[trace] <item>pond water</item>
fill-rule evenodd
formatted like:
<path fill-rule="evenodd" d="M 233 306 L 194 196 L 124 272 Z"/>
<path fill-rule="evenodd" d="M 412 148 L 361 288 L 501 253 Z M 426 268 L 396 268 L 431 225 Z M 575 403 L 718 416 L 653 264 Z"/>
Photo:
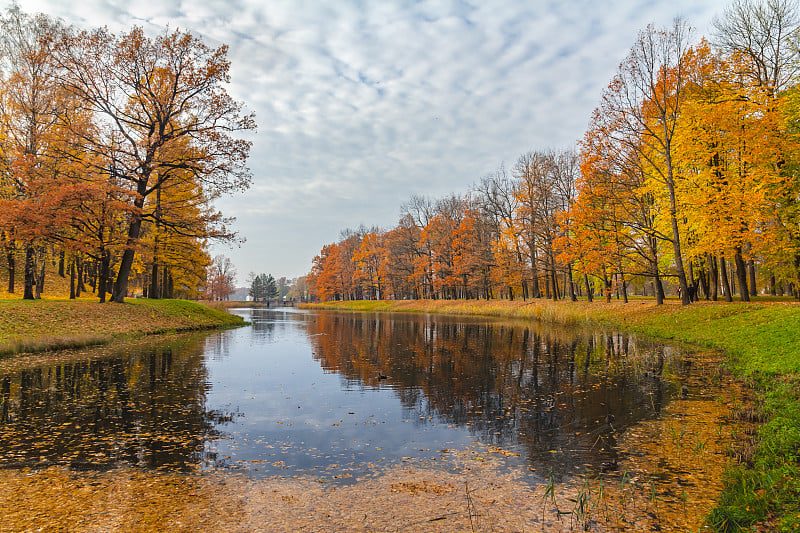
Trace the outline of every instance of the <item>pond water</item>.
<path fill-rule="evenodd" d="M 123 465 L 174 472 L 245 472 L 250 478 L 311 475 L 342 486 L 376 475 L 379 466 L 410 461 L 447 461 L 447 452 L 477 445 L 501 458 L 506 467 L 523 473 L 530 483 L 541 483 L 544 478 L 618 470 L 622 452 L 617 440 L 630 427 L 655 418 L 675 399 L 715 399 L 726 386 L 711 362 L 705 366 L 674 348 L 636 340 L 626 335 L 576 331 L 503 321 L 401 314 L 379 315 L 276 309 L 234 310 L 253 325 L 221 332 L 184 335 L 86 351 L 83 355 L 17 361 L 0 366 L 0 467 L 39 469 L 57 464 L 75 470 L 103 471 Z"/>

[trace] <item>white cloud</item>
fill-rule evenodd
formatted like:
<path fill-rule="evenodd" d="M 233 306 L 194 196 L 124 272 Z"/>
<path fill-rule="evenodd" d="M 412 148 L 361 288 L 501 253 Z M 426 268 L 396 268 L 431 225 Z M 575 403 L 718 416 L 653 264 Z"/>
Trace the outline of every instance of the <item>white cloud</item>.
<path fill-rule="evenodd" d="M 470 2 L 458 0 L 379 1 L 146 0 L 134 3 L 114 0 L 24 0 L 23 10 L 42 11 L 79 25 L 107 25 L 117 32 L 137 23 L 155 34 L 163 25 L 188 29 L 204 37 L 210 45 L 229 44 L 232 67 L 231 93 L 255 111 L 259 125 L 252 152 L 253 188 L 246 194 L 218 201 L 225 214 L 239 217 L 238 229 L 248 240 L 242 248 L 228 251 L 242 272 L 263 271 L 289 276 L 303 274 L 322 245 L 335 239 L 341 229 L 362 224 L 388 226 L 395 224 L 401 203 L 412 194 L 440 195 L 462 191 L 503 162 L 510 166 L 518 155 L 530 149 L 569 146 L 582 136 L 592 110 L 636 36 L 647 23 L 667 24 L 680 13 L 702 29 L 726 4 L 720 1 L 534 2 L 518 0 L 503 2 Z"/>

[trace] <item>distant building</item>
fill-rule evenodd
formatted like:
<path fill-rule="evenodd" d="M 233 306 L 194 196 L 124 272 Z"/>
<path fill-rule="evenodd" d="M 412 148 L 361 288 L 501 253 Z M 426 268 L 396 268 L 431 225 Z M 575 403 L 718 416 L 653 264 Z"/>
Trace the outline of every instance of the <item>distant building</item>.
<path fill-rule="evenodd" d="M 245 287 L 241 287 L 239 288 L 235 288 L 233 292 L 228 295 L 228 300 L 233 301 L 250 301 L 249 294 L 249 288 Z"/>

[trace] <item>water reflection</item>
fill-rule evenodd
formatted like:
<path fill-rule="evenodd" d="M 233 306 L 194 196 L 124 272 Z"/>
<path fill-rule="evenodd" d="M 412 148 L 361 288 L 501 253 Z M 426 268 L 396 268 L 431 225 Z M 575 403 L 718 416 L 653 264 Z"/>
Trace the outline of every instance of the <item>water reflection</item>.
<path fill-rule="evenodd" d="M 696 384 L 692 366 L 681 361 L 679 353 L 659 345 L 636 342 L 625 334 L 590 334 L 547 327 L 432 317 L 420 319 L 402 315 L 327 314 L 309 315 L 306 321 L 315 355 L 323 367 L 346 376 L 349 382 L 393 389 L 404 406 L 422 415 L 421 424 L 437 421 L 465 427 L 483 443 L 523 452 L 531 462 L 565 467 L 570 465 L 601 467 L 615 462 L 615 434 L 638 421 L 656 416 L 672 395 L 688 393 L 688 384 Z"/>
<path fill-rule="evenodd" d="M 41 467 L 57 463 L 79 469 L 105 469 L 120 462 L 147 467 L 183 470 L 203 459 L 205 441 L 218 433 L 217 428 L 232 419 L 230 414 L 206 409 L 207 376 L 202 347 L 203 339 L 195 336 L 153 346 L 145 346 L 133 354 L 126 352 L 105 354 L 98 358 L 63 358 L 58 363 L 8 372 L 0 378 L 0 465 L 7 467 Z"/>
<path fill-rule="evenodd" d="M 122 348 L 89 350 L 83 356 L 55 354 L 49 361 L 0 367 L 0 465 L 7 467 L 59 465 L 102 469 L 124 464 L 172 470 L 238 468 L 257 476 L 308 473 L 352 480 L 369 474 L 373 463 L 411 457 L 435 460 L 441 449 L 468 447 L 474 440 L 503 449 L 511 463 L 541 471 L 551 467 L 561 474 L 576 468 L 601 470 L 616 462 L 616 438 L 621 431 L 640 420 L 655 417 L 671 398 L 713 393 L 707 372 L 683 360 L 677 350 L 636 342 L 628 336 L 581 332 L 486 320 L 405 315 L 372 315 L 280 310 L 240 310 L 253 326 L 224 332 L 175 337 Z"/>

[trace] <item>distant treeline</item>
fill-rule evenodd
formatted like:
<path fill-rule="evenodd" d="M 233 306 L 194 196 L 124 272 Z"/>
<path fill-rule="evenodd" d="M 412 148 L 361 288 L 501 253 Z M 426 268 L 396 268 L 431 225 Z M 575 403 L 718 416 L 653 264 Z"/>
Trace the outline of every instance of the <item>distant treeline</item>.
<path fill-rule="evenodd" d="M 555 151 L 537 150 L 521 155 L 511 169 L 501 167 L 467 192 L 436 200 L 413 196 L 402 208 L 402 215 L 395 229 L 346 230 L 339 242 L 325 246 L 315 259 L 307 281 L 318 299 L 548 297 L 552 299 L 615 294 L 626 299 L 631 285 L 661 301 L 672 286 L 686 305 L 697 298 L 730 300 L 736 292 L 746 301 L 760 292 L 800 295 L 800 112 L 798 3 L 736 1 L 714 21 L 714 39 L 693 41 L 688 25 L 678 18 L 669 28 L 643 30 L 605 91 L 577 150 Z"/>

